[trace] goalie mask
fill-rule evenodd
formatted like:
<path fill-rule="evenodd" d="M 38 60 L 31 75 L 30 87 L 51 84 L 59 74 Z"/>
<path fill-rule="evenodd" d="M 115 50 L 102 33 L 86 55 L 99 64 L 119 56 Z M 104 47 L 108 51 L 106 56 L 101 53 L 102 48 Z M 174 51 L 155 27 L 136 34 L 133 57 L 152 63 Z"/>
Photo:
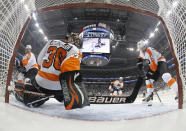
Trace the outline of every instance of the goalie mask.
<path fill-rule="evenodd" d="M 123 77 L 120 77 L 119 80 L 121 82 L 123 82 Z"/>
<path fill-rule="evenodd" d="M 73 33 L 69 36 L 68 37 L 68 42 L 75 45 L 76 47 L 80 48 L 81 47 L 81 43 L 78 35 L 77 35 Z"/>

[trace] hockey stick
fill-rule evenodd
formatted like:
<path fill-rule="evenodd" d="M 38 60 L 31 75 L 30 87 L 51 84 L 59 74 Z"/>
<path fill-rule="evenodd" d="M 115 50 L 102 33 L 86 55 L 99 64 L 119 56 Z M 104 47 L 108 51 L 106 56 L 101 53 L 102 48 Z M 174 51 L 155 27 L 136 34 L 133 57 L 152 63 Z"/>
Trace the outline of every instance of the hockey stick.
<path fill-rule="evenodd" d="M 33 101 L 29 103 L 27 103 L 27 107 L 28 106 L 32 104 L 36 104 L 35 103 L 51 98 L 54 98 L 54 95 L 47 96 L 46 94 L 42 93 L 36 92 L 25 90 L 22 92 L 29 94 L 35 95 L 43 97 L 43 98 Z M 15 96 L 15 91 L 13 90 L 8 91 Z"/>
<path fill-rule="evenodd" d="M 47 96 L 46 94 L 42 93 L 36 92 L 25 90 L 24 89 L 24 93 L 31 94 L 43 97 L 45 97 L 31 102 L 26 104 L 28 105 L 26 106 L 32 105 L 30 104 L 35 104 L 36 103 L 50 98 L 54 98 L 54 95 Z"/>
<path fill-rule="evenodd" d="M 27 103 L 27 106 L 31 105 L 36 103 L 50 98 L 54 98 L 54 95 L 50 95 L 52 96 L 49 96 L 36 100 L 29 103 Z"/>
<path fill-rule="evenodd" d="M 157 91 L 158 90 L 154 90 L 154 91 L 158 98 L 161 104 L 162 103 L 163 104 L 161 99 Z"/>

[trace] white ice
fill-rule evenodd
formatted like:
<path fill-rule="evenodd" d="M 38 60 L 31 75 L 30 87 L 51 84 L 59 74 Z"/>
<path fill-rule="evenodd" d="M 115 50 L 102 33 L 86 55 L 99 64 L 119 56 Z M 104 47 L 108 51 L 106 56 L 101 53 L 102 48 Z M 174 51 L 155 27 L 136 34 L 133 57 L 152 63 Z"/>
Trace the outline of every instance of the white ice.
<path fill-rule="evenodd" d="M 154 97 L 153 106 L 150 107 L 145 104 L 142 104 L 142 97 L 139 95 L 136 101 L 132 104 L 92 104 L 88 107 L 83 108 L 81 109 L 69 110 L 65 110 L 64 105 L 63 103 L 59 103 L 59 102 L 52 98 L 39 108 L 29 108 L 27 107 L 23 104 L 15 100 L 14 96 L 10 96 L 10 104 L 12 104 L 20 107 L 25 109 L 37 112 L 44 114 L 66 118 L 84 120 L 117 120 L 130 119 L 134 119 L 141 118 L 164 113 L 176 110 L 178 108 L 178 104 L 177 103 L 174 99 L 174 95 L 169 91 L 163 91 L 158 93 L 161 96 L 162 102 L 161 104 L 156 95 L 154 95 Z"/>
<path fill-rule="evenodd" d="M 146 105 L 140 103 L 142 98 L 140 95 L 137 99 L 134 104 L 123 104 L 99 105 L 95 104 L 85 108 L 68 111 L 65 110 L 63 104 L 56 101 L 52 99 L 39 108 L 28 108 L 19 102 L 15 101 L 14 97 L 10 96 L 10 104 L 6 104 L 0 101 L 0 131 L 36 131 L 38 130 L 43 131 L 47 131 L 72 130 L 76 130 L 80 131 L 84 130 L 93 131 L 97 130 L 102 131 L 102 130 L 109 131 L 119 131 L 123 130 L 138 131 L 144 130 L 153 131 L 176 131 L 186 131 L 186 108 L 181 110 L 177 109 L 177 104 L 174 100 L 174 95 L 168 91 L 163 92 L 158 92 L 163 102 L 163 105 L 159 102 L 156 96 L 154 98 L 153 106 L 149 107 Z"/>

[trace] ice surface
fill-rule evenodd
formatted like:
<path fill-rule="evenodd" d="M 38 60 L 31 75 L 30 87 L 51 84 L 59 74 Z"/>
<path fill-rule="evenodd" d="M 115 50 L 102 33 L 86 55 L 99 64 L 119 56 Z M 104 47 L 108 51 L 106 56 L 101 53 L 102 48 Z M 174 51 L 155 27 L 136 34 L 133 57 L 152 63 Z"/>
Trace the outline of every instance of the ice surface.
<path fill-rule="evenodd" d="M 29 108 L 27 107 L 23 104 L 15 100 L 14 96 L 10 96 L 10 104 L 12 104 L 28 110 L 37 112 L 48 115 L 65 118 L 83 120 L 91 120 L 95 121 L 106 120 L 120 120 L 135 119 L 147 117 L 161 114 L 173 111 L 177 109 L 178 108 L 178 104 L 177 103 L 174 99 L 174 95 L 171 91 L 167 90 L 165 91 L 160 91 L 159 93 L 160 97 L 162 100 L 163 104 L 159 102 L 159 101 L 156 95 L 155 97 L 154 95 L 153 106 L 147 106 L 146 104 L 142 104 L 141 99 L 142 101 L 142 97 L 139 95 L 137 99 L 134 103 L 130 104 L 92 104 L 88 107 L 83 108 L 81 109 L 65 110 L 64 105 L 63 103 L 59 103 L 59 102 L 52 98 L 39 108 Z"/>
<path fill-rule="evenodd" d="M 165 105 L 160 105 L 155 96 L 154 107 L 147 108 L 147 106 L 141 104 L 141 99 L 140 95 L 137 100 L 134 104 L 128 105 L 123 105 L 126 109 L 129 105 L 132 111 L 126 110 L 125 115 L 128 112 L 133 113 L 127 115 L 135 115 L 139 109 L 139 107 L 148 110 L 148 111 L 153 108 L 157 108 L 157 112 L 154 114 L 164 113 L 163 115 L 158 115 L 151 117 L 140 119 L 129 120 L 111 121 L 93 121 L 85 120 L 65 119 L 61 116 L 60 118 L 56 117 L 50 117 L 49 110 L 51 113 L 53 109 L 58 112 L 52 113 L 56 115 L 62 112 L 69 113 L 65 116 L 81 112 L 75 116 L 83 114 L 85 110 L 92 109 L 94 114 L 98 113 L 97 118 L 100 114 L 99 119 L 104 116 L 100 113 L 105 111 L 108 112 L 117 114 L 115 117 L 112 113 L 112 117 L 113 116 L 119 120 L 118 116 L 122 111 L 116 107 L 122 107 L 122 105 L 91 105 L 90 107 L 84 108 L 80 111 L 79 110 L 65 111 L 63 105 L 53 100 L 52 99 L 40 108 L 33 108 L 34 111 L 28 111 L 26 107 L 20 103 L 16 102 L 14 98 L 11 95 L 11 104 L 8 104 L 4 103 L 4 98 L 0 99 L 0 131 L 58 131 L 62 130 L 67 131 L 75 131 L 73 130 L 80 131 L 121 131 L 185 131 L 186 127 L 186 104 L 183 105 L 183 109 L 179 110 L 175 110 L 177 108 L 176 104 L 173 99 L 174 95 L 169 93 L 166 91 L 159 94 Z M 159 107 L 166 106 L 170 111 L 174 110 L 173 112 L 165 113 L 162 111 L 160 113 Z M 36 113 L 34 109 L 40 110 L 43 113 Z M 14 106 L 12 104 L 13 104 L 25 109 L 21 109 Z M 170 106 L 175 107 L 175 109 L 171 109 Z M 58 110 L 62 109 L 64 110 L 61 112 Z M 41 115 L 45 113 L 49 115 Z M 44 107 L 48 107 L 45 110 Z M 56 109 L 53 107 L 59 107 Z M 123 116 L 122 119 L 126 119 Z M 150 116 L 153 114 L 148 114 Z"/>

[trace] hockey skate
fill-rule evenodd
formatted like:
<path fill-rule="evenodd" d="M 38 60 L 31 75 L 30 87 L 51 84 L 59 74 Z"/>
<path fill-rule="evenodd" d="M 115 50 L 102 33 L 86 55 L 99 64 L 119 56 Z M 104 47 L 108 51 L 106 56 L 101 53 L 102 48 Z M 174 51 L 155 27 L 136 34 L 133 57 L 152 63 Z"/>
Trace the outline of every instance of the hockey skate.
<path fill-rule="evenodd" d="M 178 92 L 175 97 L 175 100 L 178 101 Z"/>
<path fill-rule="evenodd" d="M 151 94 L 146 97 L 147 98 L 142 99 L 142 103 L 144 104 L 148 104 L 148 106 L 152 106 L 153 97 L 153 93 L 151 93 Z"/>

